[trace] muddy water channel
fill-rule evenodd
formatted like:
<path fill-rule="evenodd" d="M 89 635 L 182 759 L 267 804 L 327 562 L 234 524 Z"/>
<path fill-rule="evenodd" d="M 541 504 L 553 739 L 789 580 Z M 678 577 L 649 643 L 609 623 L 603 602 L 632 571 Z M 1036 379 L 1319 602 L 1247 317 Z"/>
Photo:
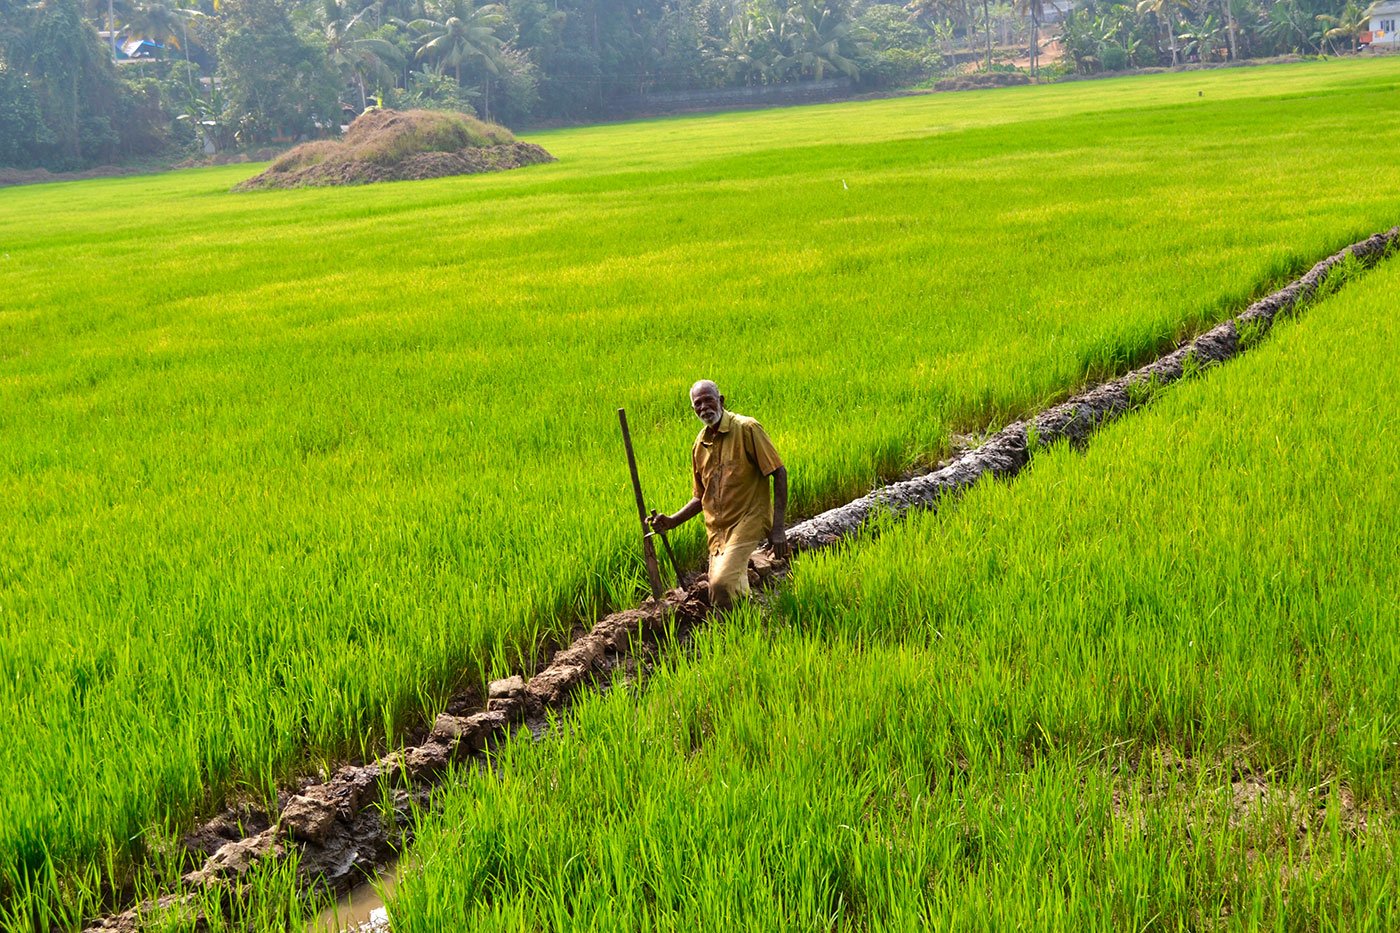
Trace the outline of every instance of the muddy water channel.
<path fill-rule="evenodd" d="M 335 903 L 324 910 L 307 926 L 306 933 L 340 933 L 344 931 L 363 932 L 389 930 L 384 898 L 392 894 L 398 882 L 401 861 L 394 861 L 384 866 L 375 877 L 366 880 L 338 897 Z"/>

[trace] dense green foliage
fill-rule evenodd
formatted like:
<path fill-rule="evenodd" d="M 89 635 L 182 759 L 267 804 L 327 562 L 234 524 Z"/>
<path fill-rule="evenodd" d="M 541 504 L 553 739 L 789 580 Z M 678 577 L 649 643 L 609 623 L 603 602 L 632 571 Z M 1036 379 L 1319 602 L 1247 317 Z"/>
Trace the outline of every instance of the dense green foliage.
<path fill-rule="evenodd" d="M 739 88 L 844 78 L 863 89 L 913 84 L 975 59 L 984 67 L 1025 54 L 1038 74 L 1039 48 L 1051 34 L 1045 0 L 911 0 L 907 5 L 869 0 L 644 0 L 632 4 L 613 0 L 372 0 L 192 0 L 184 7 L 167 0 L 0 0 L 0 165 L 70 167 L 143 154 L 176 145 L 209 151 L 333 135 L 349 115 L 377 102 L 393 108 L 458 109 L 514 126 L 548 120 L 578 121 L 649 110 L 654 92 Z M 1062 33 L 1073 67 L 1082 72 L 1353 48 L 1365 20 L 1357 0 L 1143 0 L 1135 5 L 1092 0 L 1071 13 Z M 115 34 L 98 45 L 98 28 Z"/>
<path fill-rule="evenodd" d="M 761 416 L 794 472 L 794 513 L 809 513 L 946 448 L 950 433 L 997 423 L 1161 348 L 1344 243 L 1395 222 L 1400 194 L 1353 195 L 1374 179 L 1374 153 L 1400 143 L 1400 128 L 1373 119 L 1400 84 L 1400 62 L 1375 60 L 1132 79 L 621 125 L 534 135 L 560 163 L 497 175 L 363 189 L 227 194 L 249 166 L 7 191 L 0 205 L 5 291 L 0 308 L 0 700 L 0 903 L 6 911 L 90 912 L 94 893 L 230 792 L 264 793 L 293 773 L 373 747 L 435 712 L 451 688 L 523 666 L 544 638 L 567 634 L 574 619 L 635 598 L 639 567 L 613 408 L 628 405 L 646 486 L 657 507 L 682 502 L 693 422 L 684 390 L 699 375 L 719 379 L 736 410 Z M 678 543 L 694 557 L 697 528 Z"/>
<path fill-rule="evenodd" d="M 166 144 L 169 116 L 162 108 L 158 89 L 143 84 L 117 81 L 114 67 L 84 15 L 79 0 L 48 0 L 34 8 L 18 0 L 0 0 L 0 165 L 70 167 L 157 152 Z"/>
<path fill-rule="evenodd" d="M 220 10 L 227 23 L 218 38 L 219 73 L 226 93 L 225 119 L 235 117 L 237 137 L 248 140 L 323 135 L 334 130 L 340 122 L 339 83 L 321 44 L 297 33 L 285 4 L 273 0 L 224 0 Z"/>
<path fill-rule="evenodd" d="M 1290 53 L 1321 54 L 1355 50 L 1361 33 L 1368 28 L 1367 5 L 1351 0 L 1341 4 L 1330 0 L 1143 0 L 1134 3 L 1115 0 L 1093 0 L 1076 6 L 1065 19 L 1062 35 L 1066 50 L 1078 72 L 1087 73 L 1190 62 L 1210 63 Z"/>
<path fill-rule="evenodd" d="M 1400 267 L 1393 259 L 1246 358 L 1167 391 L 1151 409 L 1104 430 L 1084 455 L 1064 447 L 1040 452 L 1014 484 L 984 484 L 959 503 L 833 553 L 805 556 L 765 617 L 753 607 L 698 635 L 693 653 L 675 652 L 641 687 L 588 696 L 571 713 L 571 725 L 540 744 L 521 736 L 496 755 L 497 769 L 465 772 L 417 833 L 413 858 L 389 906 L 396 933 L 448 930 L 945 929 L 1129 930 L 1146 929 L 1393 930 L 1400 921 L 1397 809 L 1400 804 L 1400 646 L 1393 635 L 1400 604 L 1394 459 L 1400 324 L 1392 310 Z"/>

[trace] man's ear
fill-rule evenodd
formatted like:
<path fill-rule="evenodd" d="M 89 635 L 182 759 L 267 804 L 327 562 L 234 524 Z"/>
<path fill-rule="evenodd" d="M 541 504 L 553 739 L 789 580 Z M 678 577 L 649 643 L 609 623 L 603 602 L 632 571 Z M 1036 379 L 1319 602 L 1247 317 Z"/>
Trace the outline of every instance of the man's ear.
<path fill-rule="evenodd" d="M 724 396 L 720 394 L 719 400 L 721 407 L 725 407 L 726 400 Z"/>

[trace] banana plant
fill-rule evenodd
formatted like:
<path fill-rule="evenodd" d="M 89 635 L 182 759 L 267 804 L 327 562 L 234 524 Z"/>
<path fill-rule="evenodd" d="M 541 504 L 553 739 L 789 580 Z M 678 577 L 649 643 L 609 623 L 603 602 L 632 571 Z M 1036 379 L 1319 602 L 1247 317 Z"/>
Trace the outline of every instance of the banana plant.
<path fill-rule="evenodd" d="M 1183 51 L 1186 56 L 1202 62 L 1215 59 L 1221 50 L 1228 50 L 1228 43 L 1221 23 L 1212 12 L 1201 18 L 1200 23 L 1179 35 L 1178 39 L 1183 43 Z"/>
<path fill-rule="evenodd" d="M 193 125 L 203 151 L 211 155 L 227 147 L 229 128 L 227 122 L 227 103 L 217 82 L 210 82 L 208 100 L 191 85 L 189 98 L 185 104 L 185 111 L 176 117 L 177 121 Z"/>
<path fill-rule="evenodd" d="M 1177 43 L 1176 30 L 1176 17 L 1178 12 L 1190 10 L 1189 0 L 1141 0 L 1136 7 L 1139 14 L 1150 12 L 1162 23 L 1168 37 L 1173 67 L 1180 64 L 1180 51 Z"/>

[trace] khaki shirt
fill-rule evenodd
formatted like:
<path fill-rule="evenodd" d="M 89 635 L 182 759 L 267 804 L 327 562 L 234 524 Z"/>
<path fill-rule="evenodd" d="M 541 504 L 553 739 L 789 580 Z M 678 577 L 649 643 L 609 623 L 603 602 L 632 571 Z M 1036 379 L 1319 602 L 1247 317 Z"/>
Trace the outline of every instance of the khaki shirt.
<path fill-rule="evenodd" d="M 755 419 L 725 411 L 714 429 L 706 428 L 699 433 L 693 449 L 694 496 L 701 501 L 710 554 L 718 553 L 729 543 L 762 542 L 771 531 L 773 517 L 768 476 L 781 467 L 782 463 L 770 439 Z"/>

